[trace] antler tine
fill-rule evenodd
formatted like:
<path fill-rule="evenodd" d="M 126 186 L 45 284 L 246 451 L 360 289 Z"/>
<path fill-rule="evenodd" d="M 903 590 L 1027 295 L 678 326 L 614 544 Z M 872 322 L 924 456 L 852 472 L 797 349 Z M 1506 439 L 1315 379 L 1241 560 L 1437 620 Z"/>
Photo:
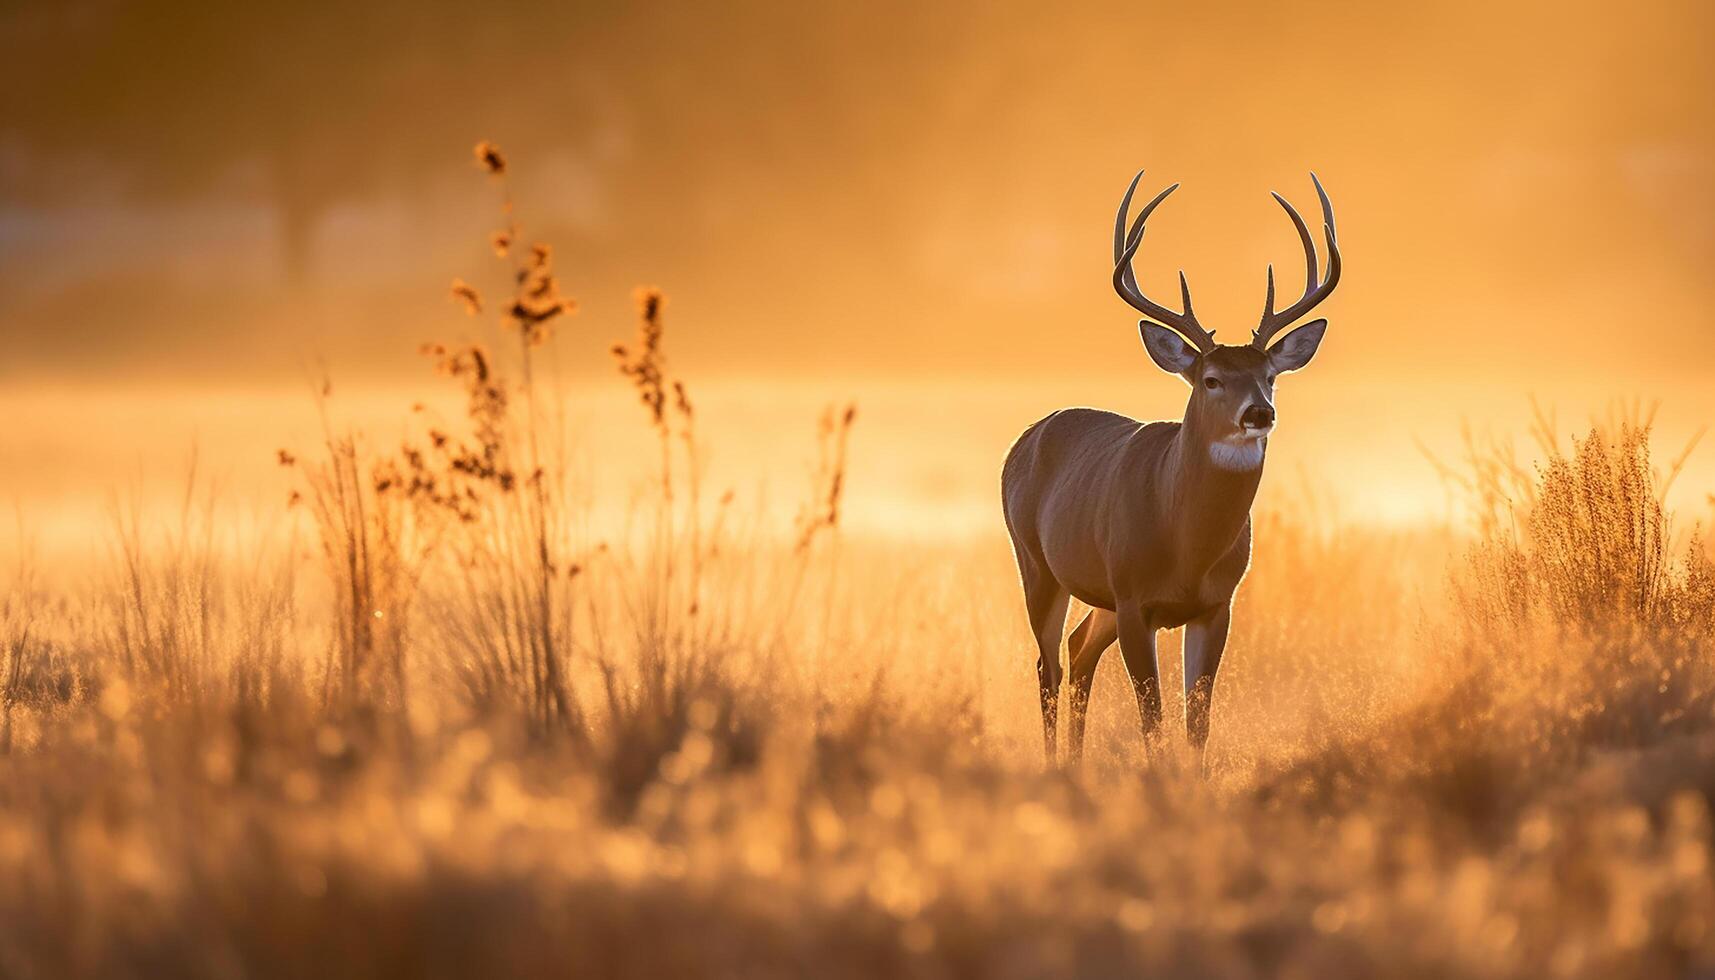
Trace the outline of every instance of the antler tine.
<path fill-rule="evenodd" d="M 1185 316 L 1194 319 L 1195 315 L 1193 310 L 1191 297 L 1186 276 L 1182 269 L 1178 273 L 1182 299 L 1182 308 Z M 1208 331 L 1211 338 L 1214 332 Z"/>
<path fill-rule="evenodd" d="M 1141 169 L 1134 177 L 1125 192 L 1115 219 L 1113 248 L 1115 265 L 1119 264 L 1128 239 L 1126 224 L 1126 219 L 1134 193 L 1145 172 Z"/>
<path fill-rule="evenodd" d="M 1268 293 L 1262 318 L 1253 336 L 1253 346 L 1263 350 L 1275 335 L 1327 298 L 1338 283 L 1341 271 L 1341 258 L 1337 243 L 1332 205 L 1318 177 L 1312 172 L 1311 176 L 1322 207 L 1328 252 L 1328 269 L 1326 278 L 1318 281 L 1318 258 L 1311 231 L 1301 216 L 1286 199 L 1277 193 L 1272 195 L 1292 220 L 1306 255 L 1306 285 L 1304 294 L 1298 301 L 1278 313 L 1274 312 L 1274 284 L 1271 264 L 1268 271 Z"/>
<path fill-rule="evenodd" d="M 1272 196 L 1284 209 L 1292 221 L 1299 236 L 1306 255 L 1306 292 L 1313 291 L 1319 282 L 1318 257 L 1314 246 L 1313 237 L 1306 223 L 1290 202 L 1276 192 L 1271 192 Z"/>
<path fill-rule="evenodd" d="M 1183 271 L 1180 275 L 1184 312 L 1175 312 L 1149 299 L 1137 285 L 1131 263 L 1141 243 L 1147 219 L 1159 204 L 1181 185 L 1177 184 L 1169 186 L 1143 207 L 1127 229 L 1129 207 L 1136 188 L 1143 175 L 1141 170 L 1128 187 L 1116 215 L 1114 240 L 1115 262 L 1113 281 L 1116 291 L 1127 303 L 1146 315 L 1181 334 L 1199 350 L 1206 352 L 1214 348 L 1213 334 L 1202 327 L 1195 317 Z"/>
<path fill-rule="evenodd" d="M 1141 240 L 1147 219 L 1157 207 L 1181 185 L 1176 183 L 1166 188 L 1140 210 L 1129 230 L 1125 230 L 1125 217 L 1135 189 L 1144 172 L 1140 170 L 1128 188 L 1116 217 L 1114 244 L 1114 262 L 1119 266 L 1125 248 Z M 1125 282 L 1132 293 L 1140 292 L 1128 259 L 1125 271 Z"/>
<path fill-rule="evenodd" d="M 1317 175 L 1312 171 L 1310 175 L 1322 206 L 1324 222 L 1331 236 L 1335 230 L 1334 216 L 1331 202 L 1323 187 Z"/>

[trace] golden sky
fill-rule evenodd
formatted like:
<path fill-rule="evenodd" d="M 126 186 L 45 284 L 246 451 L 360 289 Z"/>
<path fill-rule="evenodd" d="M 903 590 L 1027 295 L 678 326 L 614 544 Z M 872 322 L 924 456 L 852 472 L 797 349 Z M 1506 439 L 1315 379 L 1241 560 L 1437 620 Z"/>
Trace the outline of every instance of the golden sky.
<path fill-rule="evenodd" d="M 1688 438 L 1715 410 L 1715 8 L 1703 3 L 1129 3 L 1125 5 L 673 3 L 303 6 L 266 10 L 218 4 L 70 2 L 0 9 L 0 410 L 34 421 L 0 436 L 0 470 L 18 500 L 77 524 L 83 501 L 126 475 L 177 462 L 193 441 L 242 472 L 251 443 L 285 441 L 308 363 L 324 357 L 347 390 L 383 394 L 422 377 L 416 344 L 472 330 L 445 299 L 449 280 L 495 274 L 485 243 L 495 198 L 471 165 L 470 144 L 492 138 L 510 151 L 525 234 L 555 242 L 567 289 L 584 304 L 559 341 L 567 378 L 606 378 L 606 345 L 631 333 L 630 288 L 644 282 L 667 290 L 673 364 L 728 405 L 731 453 L 794 480 L 821 401 L 856 397 L 865 406 L 853 490 L 884 526 L 892 513 L 981 528 L 1007 440 L 1047 409 L 1085 402 L 1151 417 L 1178 414 L 1185 389 L 1151 366 L 1108 279 L 1111 213 L 1131 173 L 1146 167 L 1145 189 L 1184 183 L 1158 214 L 1137 266 L 1146 291 L 1168 298 L 1183 267 L 1204 321 L 1228 340 L 1255 325 L 1267 262 L 1294 284 L 1302 253 L 1270 189 L 1314 209 L 1307 171 L 1320 173 L 1336 205 L 1346 269 L 1317 363 L 1284 384 L 1271 478 L 1281 488 L 1300 472 L 1341 487 L 1349 514 L 1395 520 L 1426 512 L 1440 496 L 1414 444 L 1450 448 L 1462 422 L 1522 431 L 1533 394 L 1571 427 L 1615 398 L 1661 400 L 1665 442 Z M 1715 487 L 1715 468 L 1697 461 L 1690 474 Z"/>

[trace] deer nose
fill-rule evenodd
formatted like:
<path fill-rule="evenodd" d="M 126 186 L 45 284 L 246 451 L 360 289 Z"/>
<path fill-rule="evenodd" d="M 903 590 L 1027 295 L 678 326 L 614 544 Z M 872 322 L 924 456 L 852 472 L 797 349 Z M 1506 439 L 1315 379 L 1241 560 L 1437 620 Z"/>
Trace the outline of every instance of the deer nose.
<path fill-rule="evenodd" d="M 1243 412 L 1240 420 L 1242 425 L 1248 428 L 1266 428 L 1272 426 L 1275 420 L 1275 412 L 1271 407 L 1254 404 L 1247 407 Z"/>

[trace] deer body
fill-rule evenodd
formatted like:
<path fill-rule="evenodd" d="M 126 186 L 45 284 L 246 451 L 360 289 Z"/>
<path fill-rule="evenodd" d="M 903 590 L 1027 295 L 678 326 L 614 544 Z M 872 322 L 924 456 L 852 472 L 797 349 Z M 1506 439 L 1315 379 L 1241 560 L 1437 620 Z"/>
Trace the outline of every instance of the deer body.
<path fill-rule="evenodd" d="M 1003 468 L 1006 520 L 1015 542 L 1030 542 L 1030 557 L 1072 596 L 1093 607 L 1113 611 L 1121 598 L 1149 606 L 1153 620 L 1173 629 L 1228 601 L 1248 563 L 1249 509 L 1259 481 L 1260 467 L 1240 472 L 1216 466 L 1209 451 L 1194 444 L 1195 435 L 1177 422 L 1142 423 L 1122 415 L 1088 408 L 1058 410 L 1030 427 L 1014 445 Z M 1205 501 L 1203 508 L 1185 507 L 1189 501 Z"/>
<path fill-rule="evenodd" d="M 1228 630 L 1232 598 L 1250 563 L 1250 517 L 1275 419 L 1272 389 L 1277 375 L 1308 364 L 1322 338 L 1327 321 L 1312 321 L 1269 348 L 1267 341 L 1331 292 L 1340 270 L 1331 209 L 1318 181 L 1331 255 L 1328 279 L 1317 282 L 1315 248 L 1298 213 L 1276 195 L 1297 226 L 1309 257 L 1306 296 L 1285 311 L 1274 313 L 1272 268 L 1263 322 L 1248 346 L 1218 345 L 1196 320 L 1181 273 L 1184 312 L 1176 313 L 1150 301 L 1138 290 L 1130 268 L 1149 214 L 1175 188 L 1171 187 L 1144 207 L 1128 234 L 1125 224 L 1135 177 L 1116 220 L 1114 284 L 1123 299 L 1173 330 L 1145 319 L 1139 324 L 1146 347 L 1158 366 L 1185 379 L 1193 388 L 1182 422 L 1143 422 L 1089 407 L 1058 410 L 1029 427 L 1010 449 L 1002 470 L 1003 511 L 1021 573 L 1028 615 L 1036 638 L 1046 756 L 1057 762 L 1058 693 L 1063 674 L 1058 652 L 1071 597 L 1093 607 L 1070 637 L 1071 715 L 1068 736 L 1073 757 L 1080 755 L 1089 691 L 1100 656 L 1118 638 L 1147 738 L 1155 736 L 1161 712 L 1155 631 L 1183 627 L 1187 732 L 1199 752 L 1207 738 L 1210 701 Z"/>

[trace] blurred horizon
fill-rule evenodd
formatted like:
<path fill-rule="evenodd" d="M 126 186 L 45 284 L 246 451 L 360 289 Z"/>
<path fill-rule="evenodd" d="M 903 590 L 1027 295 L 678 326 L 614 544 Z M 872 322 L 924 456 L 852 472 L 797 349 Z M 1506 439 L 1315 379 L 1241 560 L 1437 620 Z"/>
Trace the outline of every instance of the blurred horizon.
<path fill-rule="evenodd" d="M 1676 452 L 1715 410 L 1715 278 L 1715 8 L 1685 0 L 1635 9 L 1602 4 L 1218 5 L 782 5 L 755 1 L 727 4 L 300 5 L 279 10 L 210 3 L 71 2 L 0 10 L 0 409 L 29 420 L 0 436 L 9 500 L 78 525 L 89 498 L 200 443 L 260 488 L 269 456 L 297 430 L 279 400 L 310 402 L 308 378 L 324 362 L 343 390 L 380 403 L 406 385 L 437 391 L 416 346 L 481 333 L 446 297 L 455 276 L 492 289 L 501 271 L 485 243 L 497 223 L 498 194 L 473 167 L 471 145 L 490 138 L 507 150 L 525 239 L 553 242 L 565 289 L 582 304 L 554 341 L 565 384 L 607 391 L 608 346 L 633 334 L 632 287 L 654 284 L 668 293 L 668 356 L 693 387 L 718 390 L 708 417 L 737 450 L 727 463 L 789 485 L 812 450 L 815 406 L 858 400 L 853 513 L 872 522 L 981 529 L 1010 435 L 1056 406 L 1089 403 L 1149 418 L 1178 418 L 1185 389 L 1150 364 L 1108 279 L 1112 211 L 1133 172 L 1147 168 L 1141 192 L 1184 184 L 1157 214 L 1136 266 L 1146 292 L 1173 302 L 1175 271 L 1186 270 L 1202 317 L 1224 340 L 1248 335 L 1271 261 L 1286 292 L 1301 276 L 1302 251 L 1271 190 L 1314 213 L 1309 170 L 1320 174 L 1335 204 L 1347 274 L 1329 303 L 1330 336 L 1315 364 L 1282 385 L 1282 427 L 1262 504 L 1301 474 L 1338 490 L 1341 516 L 1394 524 L 1433 518 L 1443 492 L 1418 446 L 1455 452 L 1461 425 L 1523 434 L 1534 395 L 1571 431 L 1615 402 L 1662 403 L 1660 448 Z M 1679 503 L 1704 516 L 1715 467 L 1705 446 L 1687 467 Z M 595 420 L 633 410 L 622 397 L 579 409 Z"/>

